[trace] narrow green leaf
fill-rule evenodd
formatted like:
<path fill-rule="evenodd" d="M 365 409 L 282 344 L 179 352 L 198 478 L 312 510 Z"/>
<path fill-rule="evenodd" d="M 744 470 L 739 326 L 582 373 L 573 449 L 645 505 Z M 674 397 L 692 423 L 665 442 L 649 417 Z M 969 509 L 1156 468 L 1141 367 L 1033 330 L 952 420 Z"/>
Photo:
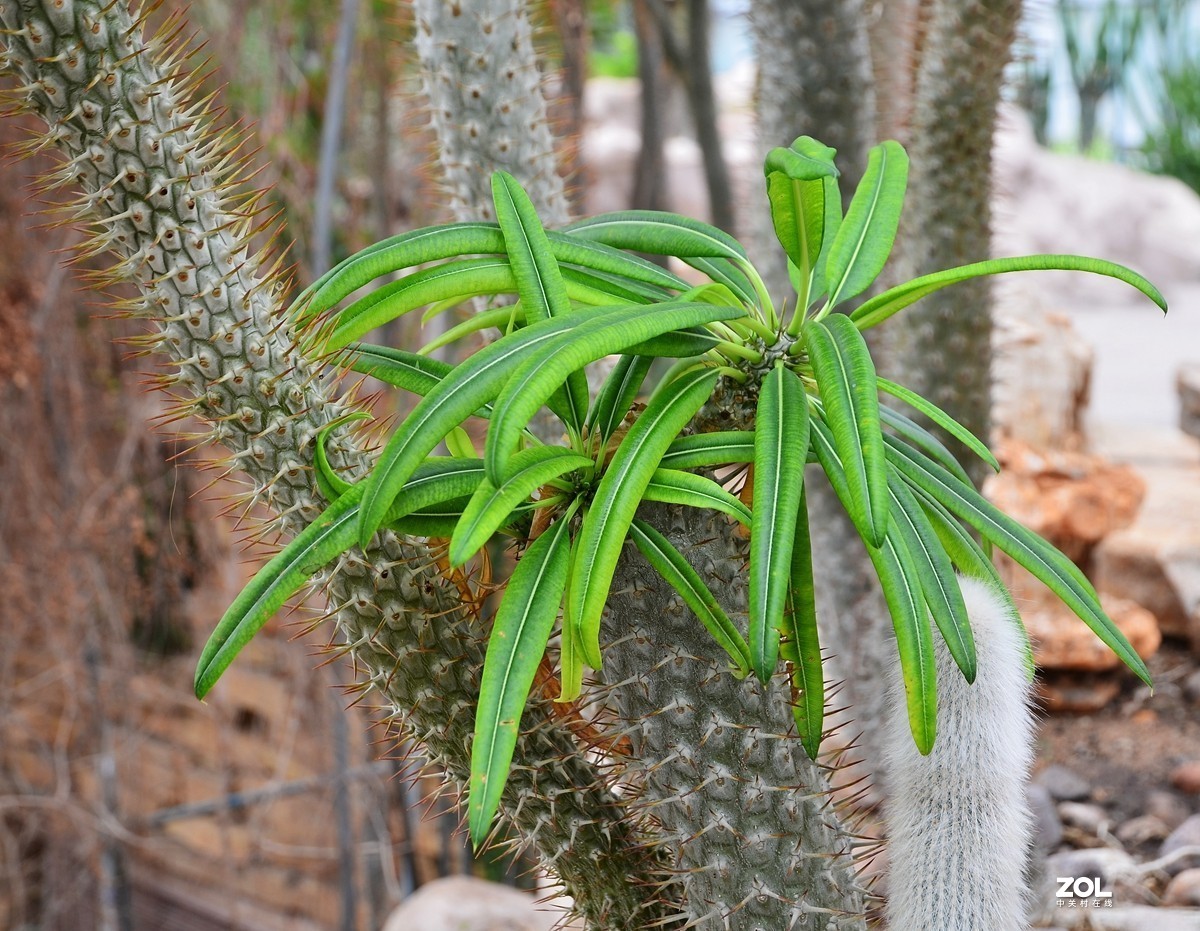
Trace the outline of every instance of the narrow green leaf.
<path fill-rule="evenodd" d="M 586 286 L 596 292 L 608 295 L 608 299 L 602 303 L 609 305 L 619 303 L 655 303 L 672 299 L 674 295 L 665 288 L 640 282 L 617 275 L 576 266 L 562 264 L 559 269 L 564 278 Z"/>
<path fill-rule="evenodd" d="M 560 694 L 555 702 L 569 702 L 577 699 L 582 690 L 584 660 L 581 654 L 577 626 L 570 612 L 572 601 L 572 590 L 579 578 L 579 561 L 580 555 L 579 538 L 577 534 L 571 541 L 568 578 L 563 602 L 564 612 L 561 631 L 560 656 Z M 586 507 L 582 512 L 585 522 L 587 515 Z"/>
<path fill-rule="evenodd" d="M 364 411 L 353 411 L 330 421 L 319 430 L 314 441 L 314 474 L 320 491 L 327 501 L 333 502 L 350 489 L 351 483 L 340 477 L 329 463 L 326 446 L 329 433 L 337 427 L 350 422 L 370 419 L 371 415 Z"/>
<path fill-rule="evenodd" d="M 680 437 L 673 441 L 661 460 L 662 467 L 676 469 L 711 468 L 727 465 L 752 463 L 754 455 L 754 433 L 747 431 L 735 431 L 694 434 Z"/>
<path fill-rule="evenodd" d="M 1079 271 L 1118 279 L 1138 289 L 1166 313 L 1167 306 L 1166 300 L 1157 288 L 1143 276 L 1121 265 L 1099 259 L 1070 255 L 1036 255 L 1030 256 L 997 258 L 918 277 L 870 298 L 852 312 L 850 316 L 861 330 L 873 327 L 926 296 L 954 284 L 980 277 L 1012 272 L 1043 270 Z"/>
<path fill-rule="evenodd" d="M 916 573 L 927 606 L 952 656 L 968 682 L 975 681 L 977 670 L 975 645 L 966 606 L 957 579 L 953 564 L 928 518 L 913 494 L 898 475 L 893 474 L 888 484 L 892 494 L 892 528 L 903 542 L 912 562 L 908 569 Z"/>
<path fill-rule="evenodd" d="M 899 534 L 889 531 L 881 548 L 867 547 L 868 553 L 880 582 L 893 624 L 901 666 L 910 728 L 919 752 L 927 755 L 932 749 L 936 735 L 936 667 L 929 614 L 917 575 L 913 569 L 913 556 L 907 550 Z"/>
<path fill-rule="evenodd" d="M 764 167 L 773 225 L 778 239 L 790 261 L 795 264 L 804 287 L 800 293 L 807 297 L 808 284 L 822 249 L 825 233 L 827 178 L 837 177 L 837 171 L 833 162 L 834 150 L 805 135 L 793 142 L 790 148 L 777 147 L 769 152 Z"/>
<path fill-rule="evenodd" d="M 823 729 L 825 698 L 825 684 L 816 612 L 816 605 L 809 522 L 805 497 L 803 490 L 797 513 L 796 529 L 792 553 L 788 608 L 785 618 L 785 631 L 793 665 L 792 682 L 798 698 L 793 707 L 793 715 L 802 744 L 811 759 L 817 760 Z"/>
<path fill-rule="evenodd" d="M 195 674 L 194 689 L 198 699 L 205 696 L 241 650 L 291 596 L 305 584 L 313 574 L 354 544 L 356 521 L 363 489 L 361 485 L 355 485 L 330 505 L 257 573 L 228 608 L 204 647 Z"/>
<path fill-rule="evenodd" d="M 548 238 L 532 203 L 515 178 L 503 170 L 492 173 L 492 188 L 494 205 L 526 318 L 530 322 L 568 314 L 572 310 L 566 284 L 551 250 Z M 569 425 L 579 431 L 586 416 L 589 400 L 588 385 L 583 371 L 573 371 L 566 376 L 565 386 L 570 412 Z"/>
<path fill-rule="evenodd" d="M 744 305 L 752 306 L 758 301 L 754 287 L 747 276 L 733 261 L 722 258 L 710 258 L 691 256 L 680 256 L 682 261 L 709 277 L 712 281 L 728 287 Z"/>
<path fill-rule="evenodd" d="M 732 237 L 715 227 L 687 217 L 660 211 L 631 210 L 602 214 L 573 223 L 565 229 L 575 237 L 601 243 L 616 248 L 651 254 L 686 257 L 726 258 L 736 261 L 745 259 L 745 249 Z"/>
<path fill-rule="evenodd" d="M 1105 613 L 1093 588 L 1079 568 L 1048 542 L 1006 515 L 980 495 L 927 457 L 903 444 L 892 441 L 888 445 L 888 459 L 909 483 L 922 490 L 956 516 L 974 528 L 1049 588 L 1145 683 L 1152 684 L 1149 672 L 1122 632 Z"/>
<path fill-rule="evenodd" d="M 569 552 L 568 521 L 560 519 L 531 544 L 510 577 L 489 638 L 480 687 L 472 746 L 468 801 L 469 833 L 476 848 L 482 843 L 495 816 L 508 775 L 517 740 L 523 710 L 561 605 L 568 572 Z"/>
<path fill-rule="evenodd" d="M 728 492 L 717 483 L 705 477 L 682 471 L 660 467 L 654 473 L 643 494 L 643 500 L 716 510 L 726 514 L 749 528 L 752 521 L 751 512 L 740 499 Z"/>
<path fill-rule="evenodd" d="M 452 457 L 460 459 L 479 459 L 479 454 L 469 433 L 460 425 L 452 429 L 446 436 L 444 441 L 447 449 Z"/>
<path fill-rule="evenodd" d="M 413 537 L 425 537 L 449 540 L 469 500 L 469 496 L 456 498 L 409 513 L 395 519 L 387 521 L 384 526 L 398 534 Z"/>
<path fill-rule="evenodd" d="M 743 677 L 750 672 L 748 645 L 697 572 L 668 540 L 652 526 L 641 520 L 634 518 L 628 534 L 648 562 L 679 595 L 729 656 L 737 669 L 739 677 Z"/>
<path fill-rule="evenodd" d="M 515 508 L 527 500 L 533 492 L 549 481 L 571 471 L 592 467 L 594 463 L 589 458 L 559 447 L 533 447 L 519 452 L 513 457 L 508 475 L 498 487 L 488 480 L 480 484 L 471 499 L 451 540 L 449 558 L 451 565 L 461 565 L 473 556 L 493 535 Z"/>
<path fill-rule="evenodd" d="M 868 158 L 868 165 L 833 241 L 826 262 L 826 272 L 831 306 L 861 293 L 873 282 L 885 265 L 897 232 L 907 182 L 908 158 L 902 146 L 894 141 L 887 141 L 871 149 Z"/>
<path fill-rule="evenodd" d="M 972 481 L 963 467 L 938 438 L 902 413 L 881 403 L 880 410 L 882 423 L 894 431 L 896 435 L 922 450 L 958 477 L 967 482 Z"/>
<path fill-rule="evenodd" d="M 887 527 L 888 497 L 885 459 L 875 368 L 862 335 L 844 315 L 833 314 L 823 319 L 811 322 L 804 327 L 804 338 L 819 389 L 827 423 L 844 466 L 850 495 L 847 507 L 850 517 L 864 539 L 876 546 L 881 545 Z"/>
<path fill-rule="evenodd" d="M 381 525 L 394 498 L 419 464 L 452 429 L 481 407 L 495 398 L 517 364 L 530 353 L 552 341 L 583 318 L 578 314 L 536 322 L 485 347 L 454 368 L 452 377 L 445 377 L 429 391 L 392 435 L 367 480 L 360 520 L 360 543 L 365 546 L 376 529 Z"/>
<path fill-rule="evenodd" d="M 391 522 L 417 511 L 474 494 L 484 477 L 482 460 L 448 457 L 430 457 L 420 464 L 413 472 L 394 499 L 384 521 Z"/>
<path fill-rule="evenodd" d="M 625 435 L 597 488 L 577 538 L 579 552 L 573 567 L 568 603 L 569 620 L 575 625 L 576 644 L 583 660 L 596 670 L 601 667 L 599 636 L 601 617 L 623 542 L 645 489 L 652 477 L 666 448 L 710 396 L 720 374 L 711 370 L 700 370 L 682 376 L 651 401 Z"/>
<path fill-rule="evenodd" d="M 825 192 L 825 211 L 823 245 L 815 265 L 808 292 L 809 305 L 828 293 L 830 285 L 828 277 L 829 271 L 828 259 L 834 242 L 843 221 L 840 186 L 836 177 L 824 178 Z M 808 308 L 797 307 L 798 312 Z M 797 293 L 802 295 L 801 289 L 797 288 Z"/>
<path fill-rule="evenodd" d="M 436 350 L 459 341 L 465 337 L 494 327 L 504 333 L 512 326 L 523 326 L 526 322 L 523 309 L 517 303 L 481 311 L 473 314 L 461 322 L 450 327 L 434 338 L 422 345 L 419 351 L 420 356 L 427 357 Z"/>
<path fill-rule="evenodd" d="M 422 396 L 428 394 L 439 382 L 450 374 L 454 368 L 451 364 L 422 355 L 375 344 L 354 343 L 347 347 L 346 363 L 351 370 L 370 376 L 389 384 Z"/>
<path fill-rule="evenodd" d="M 634 403 L 641 386 L 653 363 L 653 359 L 646 356 L 622 355 L 604 382 L 585 423 L 585 429 L 598 431 L 601 439 L 606 441 L 615 433 Z"/>
<path fill-rule="evenodd" d="M 719 338 L 700 327 L 670 331 L 627 347 L 626 353 L 654 358 L 694 358 L 716 347 L 720 342 Z"/>
<path fill-rule="evenodd" d="M 928 418 L 972 451 L 995 471 L 1000 472 L 1000 465 L 986 445 L 967 429 L 931 402 L 907 388 L 883 378 L 877 379 L 878 389 L 907 404 Z"/>
<path fill-rule="evenodd" d="M 780 362 L 763 379 L 755 416 L 753 527 L 750 544 L 749 575 L 749 640 L 752 667 L 762 683 L 768 682 L 776 667 L 788 593 L 798 511 L 803 492 L 803 473 L 809 445 L 809 418 L 806 394 L 799 377 Z"/>
<path fill-rule="evenodd" d="M 497 400 L 485 447 L 489 478 L 495 483 L 502 479 L 508 467 L 507 463 L 522 432 L 538 409 L 563 381 L 566 374 L 607 355 L 619 353 L 630 346 L 674 329 L 744 316 L 741 309 L 702 304 L 665 303 L 650 309 L 642 305 L 599 309 L 575 317 L 579 322 L 570 333 L 532 353 L 513 372 Z"/>

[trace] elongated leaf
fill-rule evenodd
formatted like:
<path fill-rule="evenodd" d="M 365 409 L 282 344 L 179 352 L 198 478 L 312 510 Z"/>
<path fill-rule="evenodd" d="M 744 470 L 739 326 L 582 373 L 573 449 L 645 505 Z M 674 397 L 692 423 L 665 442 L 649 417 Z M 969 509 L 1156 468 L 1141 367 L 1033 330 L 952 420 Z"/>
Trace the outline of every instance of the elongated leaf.
<path fill-rule="evenodd" d="M 680 596 L 734 663 L 739 675 L 744 677 L 750 670 L 748 645 L 697 572 L 668 540 L 652 526 L 635 518 L 630 527 L 629 535 L 648 562 Z"/>
<path fill-rule="evenodd" d="M 888 444 L 888 459 L 909 483 L 925 492 L 957 517 L 967 523 L 1046 585 L 1140 678 L 1149 685 L 1151 681 L 1147 668 L 1122 633 L 1105 613 L 1093 588 L 1077 566 L 1049 543 L 1002 512 L 976 492 L 927 457 L 903 444 L 892 442 Z"/>
<path fill-rule="evenodd" d="M 620 276 L 572 265 L 560 264 L 560 271 L 566 280 L 572 280 L 588 287 L 594 291 L 607 294 L 610 298 L 602 303 L 609 305 L 619 303 L 654 303 L 672 299 L 672 293 L 665 288 L 647 284 Z"/>
<path fill-rule="evenodd" d="M 566 284 L 551 251 L 549 241 L 529 197 L 512 176 L 503 170 L 492 173 L 493 200 L 526 318 L 530 322 L 568 314 L 572 310 Z M 566 376 L 565 385 L 570 411 L 569 425 L 577 430 L 582 426 L 590 402 L 586 377 L 582 371 L 573 371 Z"/>
<path fill-rule="evenodd" d="M 889 531 L 881 548 L 867 547 L 868 553 L 880 582 L 893 624 L 902 671 L 910 729 L 918 750 L 923 754 L 931 752 L 936 736 L 936 667 L 929 614 L 914 566 L 913 556 L 907 550 L 899 534 Z"/>
<path fill-rule="evenodd" d="M 514 509 L 545 483 L 568 472 L 595 466 L 591 459 L 559 447 L 536 447 L 516 453 L 511 463 L 511 470 L 499 487 L 486 480 L 479 486 L 467 507 L 451 541 L 449 555 L 450 565 L 461 565 L 473 556 L 492 536 Z"/>
<path fill-rule="evenodd" d="M 1143 293 L 1166 313 L 1167 307 L 1166 300 L 1158 289 L 1143 276 L 1121 265 L 1099 259 L 1070 255 L 1035 255 L 1031 256 L 997 258 L 918 277 L 869 299 L 853 311 L 850 316 L 862 330 L 880 323 L 926 296 L 954 284 L 985 276 L 1013 272 L 1043 270 L 1079 271 L 1115 278 L 1129 284 Z"/>
<path fill-rule="evenodd" d="M 564 613 L 561 631 L 560 656 L 560 694 L 555 702 L 568 702 L 576 700 L 582 691 L 583 671 L 583 658 L 581 654 L 577 627 L 570 613 L 570 607 L 572 603 L 572 588 L 579 577 L 578 567 L 580 555 L 579 539 L 577 534 L 571 541 L 568 578 L 564 598 Z M 582 514 L 586 522 L 586 508 Z"/>
<path fill-rule="evenodd" d="M 661 358 L 690 358 L 698 356 L 716 347 L 720 341 L 717 337 L 702 328 L 696 327 L 680 330 L 674 330 L 627 347 L 625 351 L 629 354 Z"/>
<path fill-rule="evenodd" d="M 826 272 L 831 306 L 855 296 L 865 290 L 875 279 L 885 265 L 897 232 L 907 182 L 908 158 L 902 146 L 894 141 L 887 141 L 871 149 L 868 158 L 868 165 L 833 241 L 826 262 Z"/>
<path fill-rule="evenodd" d="M 745 314 L 741 309 L 702 304 L 684 304 L 666 303 L 649 310 L 641 305 L 600 309 L 590 312 L 568 334 L 533 353 L 515 369 L 497 400 L 485 447 L 485 456 L 489 477 L 494 483 L 503 479 L 508 461 L 521 433 L 537 410 L 563 381 L 566 374 L 607 355 L 620 353 L 629 346 L 677 328 L 736 318 Z"/>
<path fill-rule="evenodd" d="M 806 136 L 801 136 L 788 148 L 775 148 L 768 153 L 764 167 L 773 224 L 778 239 L 790 261 L 794 263 L 805 286 L 802 293 L 807 294 L 807 284 L 817 263 L 824 242 L 826 213 L 825 198 L 828 189 L 824 179 L 838 175 L 833 160 L 834 150 Z"/>
<path fill-rule="evenodd" d="M 413 272 L 398 280 L 380 287 L 333 315 L 319 327 L 309 344 L 314 349 L 327 352 L 338 350 L 391 320 L 434 302 L 515 292 L 516 280 L 507 257 L 497 256 L 450 262 Z"/>
<path fill-rule="evenodd" d="M 599 635 L 601 616 L 623 542 L 643 493 L 669 444 L 710 396 L 719 374 L 711 370 L 700 370 L 680 377 L 651 402 L 626 433 L 597 488 L 577 538 L 579 552 L 573 565 L 568 604 L 568 616 L 576 631 L 576 644 L 583 660 L 596 670 L 601 666 Z"/>
<path fill-rule="evenodd" d="M 716 510 L 726 514 L 749 528 L 752 522 L 751 512 L 741 500 L 710 479 L 687 472 L 659 467 L 654 473 L 643 493 L 643 500 Z"/>
<path fill-rule="evenodd" d="M 714 282 L 725 285 L 746 305 L 754 305 L 757 300 L 755 290 L 748 277 L 733 261 L 722 258 L 709 258 L 693 256 L 680 256 L 679 258 L 687 264 L 706 275 Z"/>
<path fill-rule="evenodd" d="M 651 254 L 686 257 L 723 258 L 737 260 L 745 258 L 745 250 L 734 238 L 713 226 L 679 215 L 660 211 L 631 210 L 598 215 L 572 224 L 566 228 L 574 237 L 602 243 L 616 248 Z"/>
<path fill-rule="evenodd" d="M 454 368 L 451 364 L 422 355 L 384 346 L 362 343 L 354 343 L 347 347 L 349 368 L 362 374 L 369 375 L 389 384 L 422 396 L 429 393 L 439 382 L 450 374 Z"/>
<path fill-rule="evenodd" d="M 958 477 L 967 482 L 972 480 L 958 461 L 937 437 L 897 410 L 880 404 L 881 422 L 906 441 L 922 450 Z"/>
<path fill-rule="evenodd" d="M 354 544 L 356 521 L 363 488 L 357 484 L 331 504 L 253 577 L 226 611 L 202 651 L 195 675 L 194 689 L 198 699 L 205 696 L 241 650 L 291 596 L 305 584 L 313 574 Z"/>
<path fill-rule="evenodd" d="M 314 442 L 314 472 L 319 489 L 328 502 L 333 502 L 350 489 L 351 483 L 340 477 L 329 463 L 326 444 L 330 432 L 337 427 L 349 422 L 370 419 L 371 415 L 364 411 L 353 411 L 332 420 L 319 430 Z"/>
<path fill-rule="evenodd" d="M 808 291 L 809 305 L 828 293 L 830 285 L 828 259 L 838 232 L 843 221 L 840 186 L 836 177 L 824 179 L 825 191 L 825 215 L 823 244 L 815 265 Z M 797 288 L 798 295 L 803 295 L 803 289 Z M 799 306 L 797 312 L 808 309 Z"/>
<path fill-rule="evenodd" d="M 968 682 L 974 682 L 977 671 L 975 646 L 967 610 L 950 557 L 945 551 L 936 532 L 913 494 L 898 475 L 893 475 L 889 484 L 892 495 L 892 528 L 904 544 L 913 563 L 908 567 L 919 579 L 926 604 L 952 656 Z"/>
<path fill-rule="evenodd" d="M 482 460 L 447 457 L 431 457 L 420 464 L 413 472 L 394 499 L 385 518 L 386 522 L 394 521 L 411 513 L 439 504 L 474 494 L 484 477 Z"/>
<path fill-rule="evenodd" d="M 807 325 L 803 330 L 807 348 L 817 380 L 827 423 L 844 466 L 850 495 L 847 507 L 850 517 L 864 539 L 876 546 L 881 545 L 887 526 L 888 498 L 885 457 L 875 369 L 867 347 L 860 333 L 844 315 L 835 314 Z"/>
<path fill-rule="evenodd" d="M 810 427 L 806 395 L 799 377 L 780 362 L 763 380 L 755 415 L 754 494 L 754 525 L 750 540 L 749 637 L 752 667 L 762 683 L 768 682 L 777 665 L 780 635 L 784 628 L 797 516 L 803 492 L 803 471 L 809 445 Z"/>
<path fill-rule="evenodd" d="M 454 368 L 453 377 L 445 378 L 429 391 L 392 435 L 367 480 L 360 520 L 360 541 L 364 546 L 383 521 L 394 498 L 419 464 L 451 430 L 478 409 L 495 398 L 516 365 L 528 354 L 551 341 L 582 319 L 580 314 L 537 322 L 513 333 L 484 348 Z"/>
<path fill-rule="evenodd" d="M 811 759 L 817 760 L 823 729 L 825 698 L 825 685 L 816 611 L 816 604 L 808 514 L 803 492 L 797 512 L 796 529 L 792 555 L 788 608 L 785 620 L 790 653 L 794 653 L 792 681 L 797 697 L 793 710 L 793 715 L 802 744 Z"/>
<path fill-rule="evenodd" d="M 441 503 L 409 513 L 385 523 L 387 528 L 398 534 L 414 537 L 425 537 L 449 540 L 469 500 L 468 496 L 445 501 Z"/>
<path fill-rule="evenodd" d="M 559 520 L 532 543 L 510 577 L 489 638 L 480 687 L 472 747 L 468 802 L 469 833 L 475 846 L 481 845 L 495 816 L 512 761 L 523 711 L 562 601 L 569 566 L 568 520 Z"/>
<path fill-rule="evenodd" d="M 747 431 L 734 431 L 694 434 L 680 437 L 673 441 L 661 460 L 662 467 L 676 469 L 711 468 L 726 465 L 749 463 L 753 462 L 754 450 L 754 433 Z"/>
<path fill-rule="evenodd" d="M 618 361 L 604 383 L 588 416 L 585 426 L 588 430 L 595 429 L 604 441 L 611 437 L 623 421 L 636 399 L 639 390 L 653 363 L 653 359 L 645 356 L 624 355 Z"/>
<path fill-rule="evenodd" d="M 986 445 L 967 429 L 931 402 L 914 392 L 900 385 L 880 377 L 877 381 L 879 390 L 884 392 L 911 406 L 939 426 L 973 452 L 996 472 L 1000 471 L 999 463 Z"/>
<path fill-rule="evenodd" d="M 449 328 L 433 339 L 425 343 L 419 350 L 419 355 L 426 357 L 441 347 L 452 344 L 470 335 L 493 327 L 504 332 L 510 329 L 510 325 L 522 326 L 526 323 L 523 309 L 518 305 L 507 305 L 475 313 L 461 322 Z"/>

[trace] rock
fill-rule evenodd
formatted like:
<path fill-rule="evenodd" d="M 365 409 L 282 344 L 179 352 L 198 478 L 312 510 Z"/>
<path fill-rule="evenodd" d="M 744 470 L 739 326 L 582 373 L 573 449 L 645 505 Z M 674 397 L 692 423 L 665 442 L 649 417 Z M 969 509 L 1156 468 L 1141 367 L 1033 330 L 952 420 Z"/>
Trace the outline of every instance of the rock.
<path fill-rule="evenodd" d="M 1084 443 L 1083 422 L 1088 400 L 1094 353 L 1065 315 L 1053 312 L 1031 284 L 1018 277 L 997 279 L 994 310 L 992 426 L 994 435 L 1003 440 L 1017 440 L 1041 449 L 1078 450 Z"/>
<path fill-rule="evenodd" d="M 1045 785 L 1029 784 L 1026 790 L 1028 805 L 1034 819 L 1034 847 L 1044 857 L 1055 850 L 1063 840 L 1063 827 L 1050 791 Z"/>
<path fill-rule="evenodd" d="M 1175 767 L 1170 774 L 1169 779 L 1173 786 L 1183 792 L 1194 795 L 1200 794 L 1200 760 L 1192 760 Z"/>
<path fill-rule="evenodd" d="M 1185 432 L 1200 439 L 1200 363 L 1182 366 L 1177 375 L 1177 386 L 1180 403 L 1180 428 Z"/>
<path fill-rule="evenodd" d="M 1070 825 L 1083 830 L 1097 838 L 1110 824 L 1111 820 L 1107 812 L 1101 807 L 1096 805 L 1070 801 L 1060 803 L 1057 807 L 1058 812 L 1064 824 Z"/>
<path fill-rule="evenodd" d="M 1132 873 L 1137 868 L 1134 859 L 1124 852 L 1105 847 L 1083 850 L 1068 850 L 1053 854 L 1047 858 L 1040 887 L 1037 891 L 1038 911 L 1044 921 L 1062 922 L 1069 917 L 1066 912 L 1077 910 L 1058 905 L 1059 900 L 1056 894 L 1059 887 L 1059 878 L 1076 878 L 1087 877 L 1099 880 L 1102 889 L 1109 890 L 1118 878 Z"/>
<path fill-rule="evenodd" d="M 1014 591 L 1018 604 L 1022 605 L 1022 618 L 1033 642 L 1036 662 L 1041 669 L 1093 672 L 1115 669 L 1123 665 L 1117 656 L 1068 608 L 1047 591 L 1030 598 L 1022 591 Z M 1134 602 L 1101 593 L 1100 598 L 1103 608 L 1129 640 L 1138 654 L 1144 658 L 1152 656 L 1159 648 L 1162 638 L 1154 615 Z"/>
<path fill-rule="evenodd" d="M 1183 687 L 1183 696 L 1190 702 L 1194 704 L 1200 704 L 1200 668 L 1189 675 L 1185 681 Z"/>
<path fill-rule="evenodd" d="M 1188 805 L 1174 793 L 1162 790 L 1153 790 L 1147 794 L 1145 806 L 1145 814 L 1154 816 L 1164 823 L 1169 831 L 1178 828 L 1190 815 L 1191 811 Z"/>
<path fill-rule="evenodd" d="M 1087 929 L 1091 931 L 1160 931 L 1200 931 L 1200 911 L 1157 908 L 1143 905 L 1118 906 L 1110 908 L 1062 909 L 1066 914 L 1053 916 L 1056 921 L 1063 921 L 1069 917 L 1071 928 Z"/>
<path fill-rule="evenodd" d="M 1200 907 L 1200 869 L 1187 869 L 1175 876 L 1168 885 L 1163 895 L 1163 903 L 1168 906 L 1185 907 Z"/>
<path fill-rule="evenodd" d="M 1120 692 L 1120 683 L 1110 675 L 1064 671 L 1048 671 L 1040 674 L 1034 686 L 1038 701 L 1048 712 L 1058 714 L 1086 714 L 1100 711 L 1115 699 Z"/>
<path fill-rule="evenodd" d="M 1195 846 L 1200 847 L 1200 814 L 1193 814 L 1181 823 L 1164 841 L 1159 852 L 1160 857 L 1166 856 L 1182 848 Z"/>
<path fill-rule="evenodd" d="M 1099 456 L 1080 452 L 1041 450 L 1017 440 L 998 444 L 996 454 L 1003 467 L 1001 474 L 989 477 L 985 491 L 990 500 L 1008 514 L 1047 539 L 1078 563 L 1083 564 L 1096 544 L 1113 532 L 1132 523 L 1145 494 L 1145 483 L 1132 467 L 1111 463 Z"/>
<path fill-rule="evenodd" d="M 1055 764 L 1043 768 L 1032 780 L 1035 785 L 1044 787 L 1055 801 L 1084 801 L 1091 796 L 1091 787 L 1089 783 L 1072 770 L 1062 765 Z"/>
<path fill-rule="evenodd" d="M 529 931 L 549 931 L 554 928 L 557 916 L 554 912 L 540 909 L 531 895 L 506 886 L 470 877 L 458 876 L 439 879 L 424 885 L 392 912 L 382 931 Z"/>
<path fill-rule="evenodd" d="M 1115 836 L 1128 847 L 1139 847 L 1149 843 L 1162 841 L 1169 833 L 1170 829 L 1161 819 L 1153 815 L 1140 815 L 1129 820 L 1116 827 Z"/>

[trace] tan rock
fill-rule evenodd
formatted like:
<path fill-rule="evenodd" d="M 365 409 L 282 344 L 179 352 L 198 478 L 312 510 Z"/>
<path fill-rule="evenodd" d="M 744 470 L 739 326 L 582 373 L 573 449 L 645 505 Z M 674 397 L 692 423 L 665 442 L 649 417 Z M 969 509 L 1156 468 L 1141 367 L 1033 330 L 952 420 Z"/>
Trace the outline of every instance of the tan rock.
<path fill-rule="evenodd" d="M 985 490 L 989 499 L 1008 514 L 1047 539 L 1075 561 L 1082 564 L 1096 544 L 1114 531 L 1130 525 L 1137 513 L 1145 493 L 1145 483 L 1132 467 L 1113 464 L 1098 456 L 1077 452 L 1039 450 L 1025 443 L 1010 440 L 999 445 L 997 453 L 1004 471 L 988 480 Z"/>
<path fill-rule="evenodd" d="M 1163 903 L 1168 906 L 1179 907 L 1200 907 L 1200 869 L 1187 869 L 1175 876 L 1168 885 L 1163 896 Z"/>
<path fill-rule="evenodd" d="M 1192 760 L 1183 763 L 1173 769 L 1169 776 L 1171 784 L 1182 792 L 1194 795 L 1200 794 L 1200 760 Z"/>
<path fill-rule="evenodd" d="M 1185 432 L 1200 439 L 1200 364 L 1189 364 L 1179 370 L 1176 383 L 1180 401 L 1180 428 Z"/>
<path fill-rule="evenodd" d="M 1120 683 L 1110 676 L 1101 676 L 1088 673 L 1052 672 L 1039 676 L 1035 686 L 1038 699 L 1048 712 L 1070 714 L 1084 714 L 1099 711 L 1109 704 L 1120 692 Z"/>
<path fill-rule="evenodd" d="M 1123 665 L 1114 653 L 1070 610 L 1045 589 L 1031 591 L 1023 585 L 1014 585 L 1023 620 L 1034 644 L 1035 660 L 1040 668 L 1054 670 L 1101 671 L 1114 669 Z M 1102 607 L 1144 660 L 1158 651 L 1162 639 L 1154 615 L 1134 602 L 1100 593 Z"/>
<path fill-rule="evenodd" d="M 425 885 L 401 904 L 390 916 L 383 931 L 533 931 L 551 931 L 558 916 L 552 911 L 539 909 L 532 896 L 509 887 L 465 876 L 440 879 Z"/>

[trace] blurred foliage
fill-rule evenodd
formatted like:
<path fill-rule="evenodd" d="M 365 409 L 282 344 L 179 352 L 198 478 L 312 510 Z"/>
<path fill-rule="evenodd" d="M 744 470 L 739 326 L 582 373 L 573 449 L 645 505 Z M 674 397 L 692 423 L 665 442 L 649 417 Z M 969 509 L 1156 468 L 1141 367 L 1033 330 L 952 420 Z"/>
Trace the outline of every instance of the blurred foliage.
<path fill-rule="evenodd" d="M 588 57 L 588 76 L 632 78 L 637 76 L 637 44 L 627 4 L 611 0 L 587 0 L 587 13 L 591 42 Z"/>
<path fill-rule="evenodd" d="M 1200 193 L 1200 53 L 1192 23 L 1196 14 L 1196 6 L 1184 0 L 1157 0 L 1152 19 L 1154 37 L 1161 66 L 1151 81 L 1151 102 L 1143 119 L 1146 136 L 1141 149 L 1147 166 L 1152 171 L 1177 177 Z"/>

